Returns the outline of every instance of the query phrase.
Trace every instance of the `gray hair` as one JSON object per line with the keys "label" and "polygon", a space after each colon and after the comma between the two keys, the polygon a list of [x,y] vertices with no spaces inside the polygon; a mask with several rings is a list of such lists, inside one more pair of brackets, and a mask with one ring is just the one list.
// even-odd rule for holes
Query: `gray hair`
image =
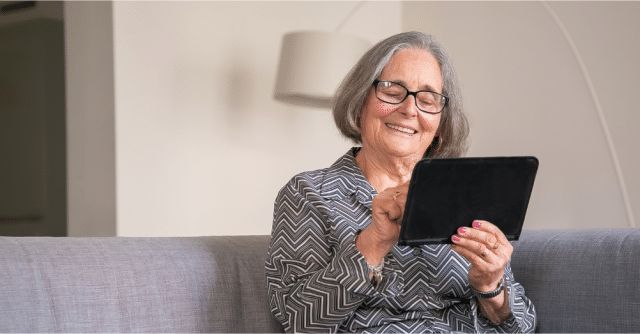
{"label": "gray hair", "polygon": [[432,54],[439,64],[443,82],[443,94],[449,97],[449,101],[442,113],[439,127],[436,136],[425,153],[423,157],[459,157],[466,153],[468,145],[469,124],[462,105],[462,99],[456,75],[451,60],[441,44],[436,41],[432,36],[417,32],[407,32],[392,36],[376,44],[367,51],[350,71],[337,89],[332,105],[334,120],[342,135],[350,139],[357,144],[361,144],[362,140],[358,122],[360,114],[367,92],[395,53],[400,50],[411,48],[425,50]]}

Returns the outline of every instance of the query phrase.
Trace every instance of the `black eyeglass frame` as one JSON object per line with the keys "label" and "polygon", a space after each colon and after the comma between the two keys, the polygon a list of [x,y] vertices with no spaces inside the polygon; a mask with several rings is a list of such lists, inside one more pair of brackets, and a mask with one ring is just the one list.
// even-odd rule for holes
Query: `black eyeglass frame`
{"label": "black eyeglass frame", "polygon": [[[427,90],[416,91],[414,92],[408,90],[407,88],[400,84],[395,82],[375,79],[372,84],[374,86],[375,94],[376,98],[383,102],[396,105],[396,104],[400,104],[404,102],[409,95],[413,95],[416,106],[420,111],[431,114],[438,114],[442,112],[447,105],[449,101],[449,97],[446,96],[440,93],[435,92]],[[389,102],[381,99],[377,94],[378,84],[383,82],[386,82],[394,84],[399,86],[405,89],[406,93],[405,97],[399,102],[393,103],[395,102]],[[418,106],[417,99],[417,94],[421,92],[426,92],[435,94],[445,99],[445,101],[440,111],[436,112],[432,112],[426,111],[422,109]]]}

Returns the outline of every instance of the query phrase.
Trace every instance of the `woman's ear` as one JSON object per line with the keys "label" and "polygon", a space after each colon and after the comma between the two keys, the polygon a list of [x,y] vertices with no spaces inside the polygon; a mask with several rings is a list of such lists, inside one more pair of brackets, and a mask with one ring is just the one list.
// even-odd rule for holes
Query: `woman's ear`
{"label": "woman's ear", "polygon": [[437,137],[438,142],[436,147],[435,152],[437,152],[441,149],[443,145],[443,141],[444,141],[442,137],[443,136],[438,135],[438,136],[434,138],[434,141]]}

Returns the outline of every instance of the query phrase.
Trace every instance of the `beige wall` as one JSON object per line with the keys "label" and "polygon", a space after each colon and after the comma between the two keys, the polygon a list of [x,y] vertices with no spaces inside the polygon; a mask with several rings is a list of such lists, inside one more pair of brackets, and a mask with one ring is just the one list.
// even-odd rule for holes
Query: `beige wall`
{"label": "beige wall", "polygon": [[[153,236],[227,234],[267,234],[270,230],[273,200],[279,188],[296,172],[328,166],[351,145],[339,137],[327,110],[287,106],[271,99],[281,38],[285,32],[305,29],[334,30],[356,3],[323,2],[114,2],[110,3],[66,2],[76,7],[66,18],[68,52],[80,57],[68,64],[76,79],[68,85],[68,105],[70,109],[69,132],[70,235],[91,235],[96,229],[115,230],[121,236]],[[376,41],[402,30],[420,30],[434,34],[444,43],[455,61],[472,121],[472,156],[529,154],[539,156],[541,165],[525,228],[569,228],[629,226],[616,177],[592,99],[572,52],[552,19],[538,2],[366,2],[342,30]],[[632,129],[640,117],[634,99],[640,87],[637,3],[583,3],[553,2],[548,4],[567,28],[585,62],[611,131],[636,217],[640,216],[640,188],[638,134]],[[97,124],[114,117],[112,133],[99,131]],[[115,87],[111,96],[107,87],[111,74]]]}
{"label": "beige wall", "polygon": [[[472,121],[472,146],[469,156],[514,155],[534,155],[540,159],[540,167],[525,226],[532,229],[550,228],[630,227],[614,166],[593,99],[577,61],[567,41],[549,12],[539,2],[405,2],[403,9],[403,29],[422,31],[436,35],[452,54],[462,86],[467,109]],[[614,147],[617,152],[634,216],[640,217],[640,152],[637,147],[640,135],[635,127],[640,121],[637,98],[640,87],[640,43],[639,32],[640,2],[549,2],[548,6],[566,29],[583,61],[610,129]]]}
{"label": "beige wall", "polygon": [[[334,30],[358,2],[131,2],[115,1],[113,5],[117,184],[117,234],[123,236],[270,234],[274,199],[278,191],[295,173],[329,166],[352,145],[339,136],[328,110],[287,106],[272,99],[282,35],[293,30]],[[343,28],[342,32],[360,35],[374,42],[401,30],[401,2],[367,2]]]}
{"label": "beige wall", "polygon": [[113,62],[113,36],[111,2],[97,1],[70,1],[64,3],[66,58],[67,155],[68,222],[67,227],[68,235],[73,237],[92,236],[116,236],[116,209],[115,140]]}

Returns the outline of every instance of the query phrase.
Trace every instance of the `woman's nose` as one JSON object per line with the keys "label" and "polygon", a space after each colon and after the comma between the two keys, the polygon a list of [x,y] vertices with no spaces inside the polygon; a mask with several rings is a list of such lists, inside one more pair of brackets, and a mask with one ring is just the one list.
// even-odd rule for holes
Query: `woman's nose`
{"label": "woman's nose", "polygon": [[404,114],[411,117],[416,116],[419,110],[418,110],[415,98],[416,97],[410,94],[409,94],[402,103],[400,107],[400,111]]}

